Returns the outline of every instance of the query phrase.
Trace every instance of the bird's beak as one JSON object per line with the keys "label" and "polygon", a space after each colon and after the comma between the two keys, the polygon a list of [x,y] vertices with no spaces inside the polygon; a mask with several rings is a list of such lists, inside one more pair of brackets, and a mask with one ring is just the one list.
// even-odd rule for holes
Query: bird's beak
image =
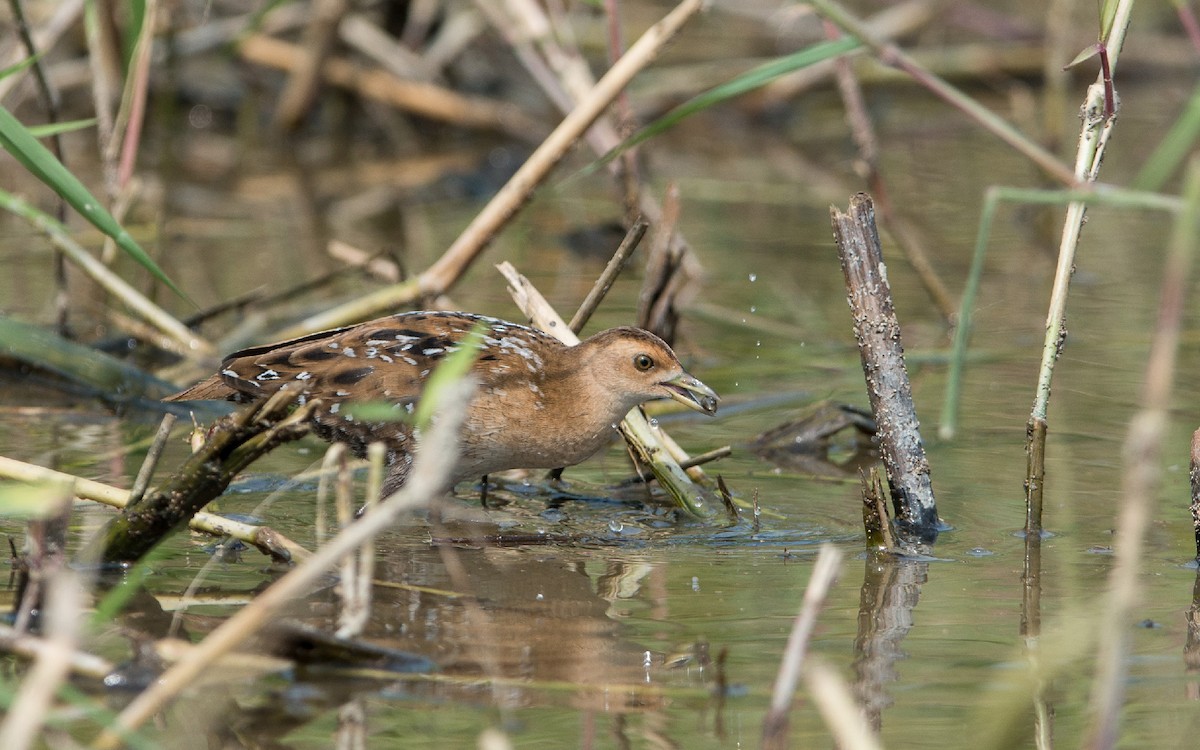
{"label": "bird's beak", "polygon": [[682,373],[662,383],[671,398],[708,415],[715,415],[720,398],[716,392],[696,378],[683,371]]}

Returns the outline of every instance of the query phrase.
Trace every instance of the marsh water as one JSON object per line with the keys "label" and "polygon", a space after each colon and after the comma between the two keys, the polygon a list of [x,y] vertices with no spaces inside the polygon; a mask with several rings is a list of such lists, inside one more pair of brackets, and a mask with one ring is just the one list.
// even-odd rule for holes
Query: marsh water
{"label": "marsh water", "polygon": [[[654,143],[648,158],[656,191],[675,181],[682,197],[681,226],[706,275],[685,304],[677,348],[688,368],[723,395],[717,418],[662,416],[661,425],[694,454],[729,444],[734,454],[712,466],[740,498],[759,500],[762,525],[694,522],[643,502],[644,492],[610,489],[631,473],[623,449],[615,446],[551,486],[537,478],[502,480],[483,510],[475,487],[462,486],[436,529],[425,516],[400,525],[378,541],[375,598],[368,639],[424,659],[413,674],[338,670],[320,661],[278,673],[220,665],[148,735],[171,747],[329,747],[341,726],[359,726],[369,747],[470,747],[487,729],[501,729],[519,747],[756,747],[774,676],[819,545],[832,542],[847,555],[812,639],[810,654],[833,666],[869,707],[885,745],[894,748],[1033,747],[1035,715],[1063,747],[1077,746],[1085,730],[1095,651],[1094,622],[1111,567],[1126,428],[1138,403],[1170,222],[1164,216],[1102,207],[1090,212],[1068,309],[1069,336],[1056,372],[1050,410],[1039,638],[1022,635],[1024,429],[1032,401],[1062,210],[1009,206],[993,232],[977,310],[957,436],[941,441],[936,434],[946,381],[947,327],[892,242],[884,246],[941,515],[947,525],[929,558],[884,564],[865,556],[857,476],[754,455],[752,438],[826,401],[867,406],[827,212],[860,188],[836,95],[827,91],[768,121],[725,110],[694,118]],[[150,203],[133,228],[154,244],[165,269],[203,307],[259,289],[274,294],[337,268],[324,249],[330,238],[396,254],[410,270],[423,268],[453,240],[524,152],[506,141],[447,138],[440,152],[398,156],[382,144],[299,140],[290,146],[221,133],[186,106],[154,139],[145,176]],[[1200,674],[1188,671],[1183,652],[1196,577],[1188,502],[1188,441],[1197,424],[1200,318],[1189,303],[1164,465],[1133,622],[1122,747],[1192,748],[1200,725]],[[917,89],[893,87],[867,92],[885,147],[882,168],[898,210],[917,228],[946,284],[957,294],[966,275],[985,188],[1039,183],[1033,167]],[[519,316],[492,264],[509,259],[567,314],[583,297],[615,243],[606,236],[599,253],[568,247],[567,233],[619,218],[606,177],[574,175],[579,159],[562,169],[449,295],[455,307],[510,318]],[[157,423],[157,414],[134,407],[117,417],[93,398],[63,395],[32,377],[8,375],[0,389],[0,454],[128,487]],[[256,551],[213,563],[208,539],[183,535],[153,563],[145,600],[124,624],[151,634],[198,638],[278,574]],[[219,501],[219,512],[250,514],[312,549],[317,543],[315,482],[288,483],[322,458],[325,444],[310,439],[282,447],[260,462]],[[1128,182],[1192,84],[1168,78],[1122,86],[1123,115],[1103,173],[1109,182]],[[50,251],[31,231],[0,216],[0,302],[6,314],[47,322],[52,298]],[[380,282],[349,274],[273,309],[217,318],[207,329],[215,339],[241,326],[252,341],[265,320],[299,316],[347,299]],[[631,322],[641,280],[637,271],[621,279],[589,330]],[[803,691],[791,715],[793,746],[828,746],[830,735]],[[332,581],[287,616],[328,629],[336,616]],[[548,534],[551,541],[500,546],[448,540],[472,533]],[[74,323],[86,338],[100,299],[80,280]],[[130,652],[115,626],[101,650],[118,661]],[[99,524],[105,512],[79,507],[78,535]],[[161,466],[178,465],[188,448],[173,439]],[[90,140],[76,140],[73,166],[85,171]]]}

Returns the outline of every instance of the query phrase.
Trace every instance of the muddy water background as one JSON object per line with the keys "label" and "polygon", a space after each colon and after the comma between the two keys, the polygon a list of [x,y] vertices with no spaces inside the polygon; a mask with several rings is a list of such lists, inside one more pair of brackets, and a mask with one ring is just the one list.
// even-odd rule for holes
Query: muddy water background
{"label": "muddy water background", "polygon": [[[171,747],[201,747],[216,734],[236,747],[269,737],[290,748],[328,747],[341,704],[355,698],[373,747],[469,747],[486,727],[501,727],[521,746],[755,746],[779,659],[819,542],[834,541],[848,556],[812,642],[812,653],[834,665],[875,707],[887,747],[960,748],[971,741],[1032,747],[1032,697],[1020,624],[1025,420],[1031,403],[1061,211],[1005,208],[995,229],[979,302],[958,438],[940,443],[934,433],[945,383],[946,329],[893,245],[885,246],[941,513],[951,528],[936,543],[936,560],[904,564],[883,574],[863,558],[857,485],[767,464],[746,449],[749,439],[823,399],[866,406],[827,209],[860,188],[836,97],[815,92],[768,124],[728,110],[697,117],[654,143],[650,157],[656,189],[675,179],[684,199],[681,225],[708,273],[685,317],[678,348],[688,367],[724,396],[719,418],[662,422],[694,453],[731,443],[735,454],[716,467],[743,498],[755,494],[770,513],[759,530],[679,523],[640,504],[603,500],[602,485],[629,473],[618,447],[568,474],[570,498],[510,482],[502,510],[484,513],[466,487],[446,530],[539,530],[576,536],[576,543],[496,548],[455,547],[450,554],[481,606],[415,589],[378,588],[369,636],[435,662],[440,679],[329,679],[319,667],[269,678],[226,674],[221,689],[201,692],[167,719]],[[258,288],[276,292],[336,267],[322,252],[329,238],[395,251],[410,269],[424,268],[455,237],[494,187],[477,176],[520,160],[520,148],[496,139],[445,138],[441,150],[400,157],[384,143],[307,139],[282,147],[251,126],[238,136],[186,105],[152,125],[146,177],[155,209],[140,216],[167,271],[204,307]],[[1042,605],[1044,654],[1055,670],[1043,693],[1057,740],[1073,747],[1081,738],[1093,665],[1090,621],[1110,568],[1124,432],[1135,407],[1153,321],[1168,222],[1162,217],[1101,208],[1089,214],[1068,313],[1070,336],[1056,375],[1050,411]],[[1187,504],[1187,441],[1197,422],[1200,328],[1189,304],[1161,491],[1143,567],[1143,600],[1130,627],[1132,651],[1123,747],[1190,747],[1200,726],[1200,675],[1186,673],[1183,650],[1194,576]],[[894,87],[867,92],[884,147],[884,169],[900,212],[920,226],[944,279],[960,291],[986,186],[1037,184],[1034,169],[914,88]],[[607,181],[560,173],[451,293],[457,307],[507,317],[518,316],[491,264],[510,259],[564,311],[574,309],[604,261],[563,250],[562,232],[617,217]],[[137,411],[119,419],[85,399],[67,400],[10,377],[0,387],[0,453],[128,486],[140,460],[156,417]],[[315,487],[275,489],[320,458],[324,444],[312,440],[278,449],[219,503],[223,512],[253,512],[306,546],[314,546]],[[1125,184],[1171,120],[1192,81],[1159,76],[1121,85],[1123,114],[1103,177]],[[44,322],[50,318],[50,257],[44,243],[5,215],[0,218],[0,298],[6,313]],[[394,583],[458,590],[426,522],[417,518],[379,541],[377,575]],[[270,577],[256,552],[208,571],[203,597],[183,618],[186,633],[203,633]],[[202,539],[179,539],[156,567],[149,587],[169,609],[207,560]],[[631,321],[639,278],[621,279],[590,330]],[[354,276],[291,304],[288,315],[326,307],[372,284]],[[794,745],[827,744],[827,732],[808,699],[792,713]],[[335,614],[327,590],[290,614],[325,625]],[[73,168],[87,173],[90,140],[73,138]],[[443,159],[460,165],[461,178],[434,178]],[[714,698],[719,653],[729,697]],[[175,441],[163,465],[180,462],[186,448]],[[147,632],[163,633],[158,616],[142,615]],[[125,644],[113,633],[107,652],[121,659]],[[1009,100],[974,91],[1004,113]],[[251,318],[220,321],[221,332]],[[103,514],[80,511],[89,527]]]}

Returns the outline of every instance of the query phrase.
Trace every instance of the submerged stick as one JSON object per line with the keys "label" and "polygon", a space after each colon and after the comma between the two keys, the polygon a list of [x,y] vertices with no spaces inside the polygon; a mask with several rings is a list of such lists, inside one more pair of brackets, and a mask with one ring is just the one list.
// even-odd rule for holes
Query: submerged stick
{"label": "submerged stick", "polygon": [[848,215],[831,206],[831,216],[840,259],[847,285],[847,293],[873,414],[877,424],[881,455],[887,474],[896,517],[900,530],[926,544],[935,541],[938,533],[938,517],[925,453],[904,360],[900,326],[895,314],[875,220],[874,208],[869,196],[860,192],[851,198]]}

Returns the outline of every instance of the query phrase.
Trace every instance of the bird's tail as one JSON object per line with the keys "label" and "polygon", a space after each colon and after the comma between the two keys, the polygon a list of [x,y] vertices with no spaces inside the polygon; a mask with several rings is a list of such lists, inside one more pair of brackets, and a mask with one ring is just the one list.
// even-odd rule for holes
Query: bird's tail
{"label": "bird's tail", "polygon": [[164,398],[163,401],[229,400],[236,395],[237,391],[224,383],[219,375],[214,375],[181,392]]}

